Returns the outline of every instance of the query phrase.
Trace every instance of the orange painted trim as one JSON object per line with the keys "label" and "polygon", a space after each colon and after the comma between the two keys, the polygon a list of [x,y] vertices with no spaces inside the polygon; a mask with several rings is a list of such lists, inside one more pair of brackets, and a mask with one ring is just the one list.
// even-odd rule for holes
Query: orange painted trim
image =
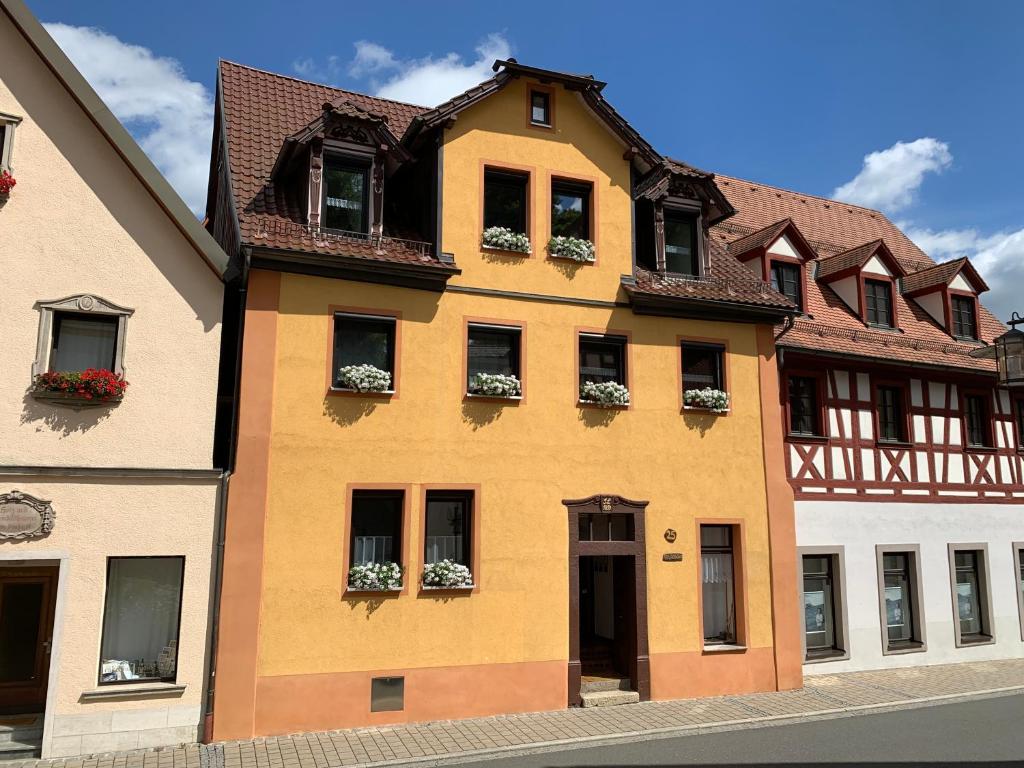
{"label": "orange painted trim", "polygon": [[221,607],[217,632],[216,690],[212,736],[216,740],[250,738],[255,732],[255,716],[265,531],[268,505],[269,465],[277,354],[277,334],[281,273],[255,269],[250,272],[245,310],[240,379],[236,467],[229,481],[220,603]]}
{"label": "orange painted trim", "polygon": [[651,700],[667,700],[776,691],[774,659],[771,647],[748,648],[744,653],[708,652],[694,651],[650,654]]}
{"label": "orange painted trim", "polygon": [[[704,655],[745,654],[749,650],[746,646],[749,633],[749,609],[746,597],[748,580],[745,552],[745,520],[741,518],[695,518],[695,550],[698,556],[694,558],[696,571],[697,619],[698,641]],[[708,650],[704,640],[703,619],[703,601],[701,543],[700,532],[702,525],[729,525],[732,529],[733,573],[735,588],[734,603],[737,607],[736,614],[736,638],[735,645],[742,646],[730,651],[718,650]]]}
{"label": "orange painted trim", "polygon": [[551,221],[553,212],[552,189],[554,183],[561,181],[579,184],[589,185],[591,190],[590,194],[588,231],[595,250],[595,260],[591,262],[578,262],[562,257],[552,256],[548,251],[546,259],[562,264],[567,263],[574,265],[596,267],[599,263],[601,252],[599,245],[599,181],[597,177],[552,170],[547,175],[547,208],[548,213],[547,224],[547,238],[544,243],[544,249],[547,253],[547,244],[553,236],[551,230]]}
{"label": "orange painted trim", "polygon": [[773,330],[769,325],[758,325],[756,332],[757,339],[762,445],[768,525],[774,657],[777,688],[781,690],[799,689],[803,684],[803,670],[800,595],[802,591],[797,583],[798,557],[796,546],[794,491],[787,479],[783,425],[779,417],[780,384]]}
{"label": "orange painted trim", "polygon": [[[479,206],[478,215],[479,231],[477,235],[477,241],[480,245],[480,254],[489,254],[518,259],[525,259],[534,258],[538,248],[538,244],[536,236],[536,208],[535,203],[536,193],[537,171],[534,166],[514,164],[502,161],[496,161],[481,159],[479,163]],[[527,234],[531,247],[531,253],[527,254],[516,251],[510,251],[482,246],[482,238],[484,227],[485,187],[485,174],[488,169],[498,171],[518,172],[527,176],[527,184],[526,195],[527,202],[526,221]]]}
{"label": "orange painted trim", "polygon": [[[566,659],[533,662],[399,669],[260,677],[257,683],[258,699],[254,730],[261,736],[372,726],[564,709],[567,698]],[[371,679],[384,676],[401,676],[405,678],[403,712],[370,712]]]}
{"label": "orange painted trim", "polygon": [[[332,305],[327,306],[327,346],[325,370],[325,380],[326,386],[325,397],[347,397],[389,399],[399,399],[400,389],[402,314],[400,310]],[[333,387],[334,344],[335,318],[336,313],[371,315],[395,318],[395,326],[394,355],[391,392],[368,392],[364,393],[348,390],[337,389]]]}
{"label": "orange painted trim", "polygon": [[[635,405],[635,395],[632,384],[633,375],[632,331],[581,326],[574,326],[574,333],[573,361],[574,379],[574,396],[573,405],[578,408],[595,408],[603,410],[632,410]],[[587,334],[609,336],[616,336],[625,338],[626,365],[626,386],[629,391],[630,401],[629,406],[603,406],[593,403],[584,402],[580,400],[579,355],[580,336]]]}
{"label": "orange painted trim", "polygon": [[[419,532],[417,537],[422,565],[417,576],[418,596],[423,598],[440,597],[448,598],[462,594],[476,594],[480,591],[482,582],[480,550],[482,495],[481,484],[435,483],[420,484]],[[427,495],[429,491],[470,491],[472,500],[470,508],[471,548],[470,567],[474,585],[472,589],[457,589],[425,588],[422,584],[422,570],[425,565]]]}
{"label": "orange painted trim", "polygon": [[[416,571],[417,563],[410,548],[411,533],[410,529],[412,517],[410,510],[413,484],[389,483],[349,483],[346,487],[346,497],[342,547],[340,596],[342,600],[364,599],[372,595],[382,599],[395,598],[409,593],[409,583]],[[401,550],[400,565],[404,567],[401,590],[384,592],[380,591],[348,590],[348,575],[350,567],[351,549],[351,521],[354,491],[402,490]]]}
{"label": "orange painted trim", "polygon": [[[534,83],[528,83],[526,89],[526,127],[537,130],[555,133],[556,117],[556,95],[554,87],[542,85]],[[537,123],[532,120],[532,94],[535,92],[544,93],[548,95],[548,102],[550,122],[548,125]]]}
{"label": "orange painted trim", "polygon": [[681,412],[704,413],[720,418],[731,415],[734,403],[730,392],[729,411],[723,414],[715,414],[705,409],[684,406],[683,395],[685,389],[683,377],[683,346],[688,342],[722,347],[722,375],[724,391],[729,392],[729,385],[732,380],[730,345],[728,339],[719,338],[677,335],[676,342],[678,359],[677,364],[677,387]]}
{"label": "orange painted trim", "polygon": [[[488,402],[515,407],[526,404],[527,394],[527,321],[519,320],[501,319],[476,316],[463,316],[461,385],[464,402]],[[513,400],[508,398],[471,395],[468,391],[468,338],[469,326],[474,324],[505,327],[518,330],[520,339],[519,360],[519,375],[521,390],[520,400]]]}

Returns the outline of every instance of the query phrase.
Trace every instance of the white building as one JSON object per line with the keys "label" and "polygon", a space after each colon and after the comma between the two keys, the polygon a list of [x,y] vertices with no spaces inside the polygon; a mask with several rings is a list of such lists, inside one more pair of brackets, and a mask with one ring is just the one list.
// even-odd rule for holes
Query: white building
{"label": "white building", "polygon": [[998,388],[993,362],[968,356],[1006,330],[977,300],[988,287],[966,259],[936,265],[880,212],[740,180],[718,177],[717,181],[739,213],[713,230],[748,267],[777,286],[801,307],[804,315],[776,333],[782,388],[780,402],[787,438],[786,470],[796,497],[797,542],[802,568],[797,581],[804,607],[805,672],[809,674],[1024,656],[1024,393]]}
{"label": "white building", "polygon": [[[225,256],[20,1],[0,0],[0,165],[17,183],[0,201],[0,252],[4,310],[0,315],[0,539],[0,759],[36,754],[49,757],[194,741],[200,732],[207,675],[211,590],[222,478],[212,459]],[[107,372],[83,377],[86,368]],[[121,377],[131,384],[120,394]]]}

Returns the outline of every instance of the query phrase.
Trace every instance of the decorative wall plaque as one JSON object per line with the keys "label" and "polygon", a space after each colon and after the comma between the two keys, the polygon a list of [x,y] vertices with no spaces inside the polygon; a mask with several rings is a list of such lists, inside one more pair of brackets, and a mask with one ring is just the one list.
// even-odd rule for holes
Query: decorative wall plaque
{"label": "decorative wall plaque", "polygon": [[15,490],[4,494],[0,494],[0,540],[17,540],[43,537],[49,534],[55,523],[55,514],[49,502]]}
{"label": "decorative wall plaque", "polygon": [[683,559],[683,554],[680,552],[671,552],[663,554],[662,560],[666,562],[681,562]]}

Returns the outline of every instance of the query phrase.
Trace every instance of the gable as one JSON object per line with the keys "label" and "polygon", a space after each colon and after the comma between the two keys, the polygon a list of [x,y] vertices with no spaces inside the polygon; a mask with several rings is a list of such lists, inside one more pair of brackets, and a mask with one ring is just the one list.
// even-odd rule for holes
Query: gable
{"label": "gable", "polygon": [[892,277],[892,272],[885,264],[881,258],[876,254],[867,261],[861,271],[866,274],[871,275],[882,275],[888,277]]}
{"label": "gable", "polygon": [[768,247],[768,254],[784,256],[799,259],[800,255],[788,235],[784,234]]}
{"label": "gable", "polygon": [[974,287],[967,281],[962,273],[958,273],[953,279],[948,286],[954,290],[958,290],[972,293],[976,293]]}

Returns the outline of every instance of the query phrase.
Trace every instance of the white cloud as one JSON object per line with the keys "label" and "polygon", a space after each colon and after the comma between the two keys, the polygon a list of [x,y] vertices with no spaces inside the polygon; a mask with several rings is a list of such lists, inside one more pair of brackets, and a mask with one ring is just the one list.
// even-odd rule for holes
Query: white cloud
{"label": "white cloud", "polygon": [[1024,284],[1024,228],[984,235],[974,228],[955,230],[934,230],[901,224],[908,236],[927,253],[938,260],[946,260],[967,256],[991,289],[982,296],[982,302],[1001,320],[1007,320],[1014,310],[1024,315],[1024,298],[1021,294],[1021,288]]}
{"label": "white cloud", "polygon": [[898,142],[886,149],[870,153],[864,157],[862,170],[850,181],[836,188],[831,195],[834,199],[891,212],[905,208],[913,202],[926,174],[943,172],[952,164],[952,158],[948,144],[933,138],[924,137],[911,142]]}
{"label": "white cloud", "polygon": [[[356,54],[347,67],[347,75],[366,82],[363,88],[381,97],[427,106],[434,106],[493,76],[491,67],[495,59],[507,59],[511,54],[511,45],[501,33],[490,33],[475,48],[476,58],[466,62],[459,53],[449,52],[437,58],[431,55],[418,59],[398,59],[391,50],[371,41],[362,40],[355,43]],[[294,62],[292,67],[300,76],[337,85],[342,70],[337,56],[329,56],[322,65],[309,58]]]}
{"label": "white cloud", "polygon": [[124,123],[143,149],[189,206],[198,215],[202,215],[206,196],[214,98],[202,84],[189,80],[177,60],[158,56],[147,48],[127,43],[96,28],[72,26],[60,23],[46,23],[45,27],[115,115]]}

